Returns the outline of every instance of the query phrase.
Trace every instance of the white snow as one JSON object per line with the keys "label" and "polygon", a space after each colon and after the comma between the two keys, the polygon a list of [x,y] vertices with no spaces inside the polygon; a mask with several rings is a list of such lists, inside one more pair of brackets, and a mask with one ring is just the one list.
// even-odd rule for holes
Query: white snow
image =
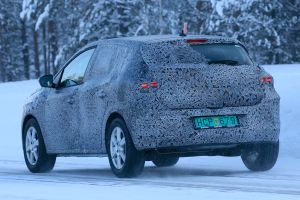
{"label": "white snow", "polygon": [[49,17],[49,14],[50,8],[48,3],[44,10],[44,12],[40,15],[39,16],[35,26],[35,30],[37,31],[40,27],[43,22]]}
{"label": "white snow", "polygon": [[38,7],[38,0],[23,0],[22,5],[22,10],[20,14],[20,18],[23,20],[24,20],[26,16],[27,19],[30,19],[31,15],[31,14],[35,12],[37,7]]}
{"label": "white snow", "polygon": [[61,47],[63,48],[60,48],[58,53],[55,58],[54,65],[55,67],[59,66],[60,61],[62,60],[63,54],[65,50],[65,46]]}
{"label": "white snow", "polygon": [[1,113],[0,122],[0,126],[2,130],[1,133],[2,139],[0,139],[0,149],[1,147],[0,156],[0,160],[5,159],[16,159],[20,160],[22,158],[21,143],[21,137],[20,133],[21,129],[22,107],[26,99],[33,91],[39,87],[38,83],[35,79],[30,81],[14,82],[0,84],[0,109]]}
{"label": "white snow", "polygon": [[275,82],[275,87],[281,98],[281,105],[280,109],[281,117],[281,137],[280,135],[281,143],[281,149],[280,153],[285,156],[300,158],[300,123],[298,123],[298,119],[300,116],[300,64],[294,64],[292,65],[275,65],[265,66],[265,68],[270,74],[274,76]]}
{"label": "white snow", "polygon": [[223,11],[224,8],[228,8],[228,6],[232,3],[239,2],[235,0],[211,0],[211,2],[212,4],[219,16],[223,17],[224,16]]}
{"label": "white snow", "polygon": [[144,26],[142,23],[141,26],[140,24],[134,34],[134,36],[138,36],[139,33],[142,29],[143,31]]}
{"label": "white snow", "polygon": [[300,64],[292,65],[275,65],[263,66],[275,78],[275,86],[281,97],[281,146],[279,159],[275,167],[267,172],[254,173],[247,170],[239,157],[230,158],[220,157],[204,157],[182,158],[176,167],[166,168],[155,168],[149,161],[146,165],[144,172],[140,177],[132,179],[119,179],[114,177],[110,170],[107,158],[58,158],[54,171],[46,174],[30,174],[26,168],[23,158],[21,147],[21,124],[22,106],[27,96],[40,86],[36,80],[0,84],[0,109],[1,113],[0,124],[1,129],[0,148],[0,199],[102,199],[171,199],[256,199],[272,200],[283,199],[299,199],[300,191],[300,124],[297,120],[300,116]]}

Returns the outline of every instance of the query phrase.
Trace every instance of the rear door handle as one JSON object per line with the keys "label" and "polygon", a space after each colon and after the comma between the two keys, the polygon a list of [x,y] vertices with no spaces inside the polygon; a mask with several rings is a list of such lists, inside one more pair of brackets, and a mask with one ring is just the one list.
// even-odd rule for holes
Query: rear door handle
{"label": "rear door handle", "polygon": [[67,101],[67,103],[72,105],[72,104],[76,103],[75,102],[74,98],[69,98]]}
{"label": "rear door handle", "polygon": [[105,98],[107,96],[105,92],[103,91],[105,90],[99,90],[98,93],[98,97],[101,98]]}

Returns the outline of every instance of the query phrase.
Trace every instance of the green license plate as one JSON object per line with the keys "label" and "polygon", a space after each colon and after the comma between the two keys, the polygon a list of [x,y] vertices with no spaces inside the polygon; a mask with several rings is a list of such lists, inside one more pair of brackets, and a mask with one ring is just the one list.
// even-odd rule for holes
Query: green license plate
{"label": "green license plate", "polygon": [[230,127],[234,127],[239,126],[239,122],[237,116],[209,116],[207,117],[195,117],[194,120],[194,124],[196,129],[215,128]]}

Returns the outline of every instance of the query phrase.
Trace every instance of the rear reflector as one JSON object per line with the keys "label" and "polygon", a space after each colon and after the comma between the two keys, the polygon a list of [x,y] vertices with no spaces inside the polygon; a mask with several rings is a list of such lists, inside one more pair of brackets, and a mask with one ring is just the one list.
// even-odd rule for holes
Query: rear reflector
{"label": "rear reflector", "polygon": [[188,39],[186,42],[189,44],[199,43],[203,43],[207,42],[207,39]]}

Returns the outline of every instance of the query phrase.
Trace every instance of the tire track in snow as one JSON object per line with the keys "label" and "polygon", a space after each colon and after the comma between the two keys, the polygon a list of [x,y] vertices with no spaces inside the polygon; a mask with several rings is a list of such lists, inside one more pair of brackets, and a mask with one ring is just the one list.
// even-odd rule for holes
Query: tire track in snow
{"label": "tire track in snow", "polygon": [[[0,177],[0,180],[11,181],[29,182],[42,183],[46,182],[60,184],[58,183],[74,184],[78,184],[104,186],[117,186],[145,185],[155,187],[162,187],[183,188],[206,189],[216,190],[223,191],[235,191],[248,192],[271,193],[279,194],[296,195],[300,195],[300,190],[297,188],[292,188],[284,189],[288,187],[279,185],[275,187],[259,187],[252,185],[246,185],[234,184],[229,182],[225,183],[199,183],[173,182],[166,182],[149,180],[129,179],[115,179],[101,178],[101,182],[99,179],[87,177],[67,176],[55,177],[55,179],[48,178],[50,176],[37,177],[33,175],[26,175],[22,176],[18,176],[10,177]],[[7,175],[7,173],[0,173],[2,175]]]}
{"label": "tire track in snow", "polygon": [[[132,186],[145,185],[153,187],[161,187],[184,188],[207,189],[222,191],[235,191],[250,192],[269,193],[293,195],[300,195],[300,180],[299,176],[288,176],[290,179],[283,175],[268,174],[264,176],[244,175],[246,176],[236,175],[227,175],[221,176],[211,175],[201,175],[196,177],[200,177],[195,181],[195,176],[190,180],[185,179],[178,181],[178,175],[174,178],[169,177],[166,179],[162,178],[158,180],[156,179],[141,176],[140,178],[130,179],[107,178],[96,174],[98,173],[91,173],[83,175],[76,174],[76,171],[83,171],[86,169],[77,169],[73,169],[55,170],[51,173],[45,174],[31,174],[25,170],[24,163],[17,161],[0,161],[0,165],[11,164],[16,168],[12,169],[7,168],[4,170],[0,168],[0,180],[9,181],[16,181],[32,183],[56,183],[93,185],[102,186],[112,186],[116,187],[123,186]],[[107,170],[105,176],[114,175]],[[279,180],[277,176],[283,176],[279,178]],[[267,181],[267,184],[263,183]],[[96,172],[93,168],[92,170]]]}

